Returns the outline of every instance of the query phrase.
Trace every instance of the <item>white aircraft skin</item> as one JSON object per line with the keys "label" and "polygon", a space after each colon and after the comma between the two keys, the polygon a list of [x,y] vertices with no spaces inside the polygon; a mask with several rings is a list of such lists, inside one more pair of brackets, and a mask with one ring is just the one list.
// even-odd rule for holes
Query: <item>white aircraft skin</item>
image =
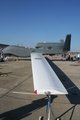
{"label": "white aircraft skin", "polygon": [[33,74],[34,89],[34,93],[37,94],[47,94],[49,93],[51,95],[68,94],[67,90],[64,88],[63,84],[62,84],[57,76],[47,61],[42,54],[38,53],[31,53],[32,70]]}
{"label": "white aircraft skin", "polygon": [[[37,95],[41,94],[45,94],[47,97],[48,102],[47,107],[47,113],[48,119],[46,120],[50,120],[50,113],[51,111],[53,116],[54,116],[54,112],[53,114],[51,103],[50,104],[51,95],[67,94],[69,93],[67,91],[61,82],[60,81],[56,74],[51,67],[45,58],[41,53],[31,53],[31,57],[32,69],[33,77],[34,89],[34,93],[30,93],[20,92],[12,91],[12,93],[23,94],[29,94],[34,95],[32,94],[36,95],[37,93]],[[41,116],[39,117],[40,119],[38,120],[42,120],[41,117]],[[56,119],[59,120],[59,118]],[[71,89],[70,87],[69,89]]]}

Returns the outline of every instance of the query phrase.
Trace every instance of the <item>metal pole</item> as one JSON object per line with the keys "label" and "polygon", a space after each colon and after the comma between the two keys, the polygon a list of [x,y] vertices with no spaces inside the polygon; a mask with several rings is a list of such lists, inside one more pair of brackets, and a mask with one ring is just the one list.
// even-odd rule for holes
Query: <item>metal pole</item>
{"label": "metal pole", "polygon": [[48,120],[50,120],[50,101],[51,97],[52,96],[48,95]]}

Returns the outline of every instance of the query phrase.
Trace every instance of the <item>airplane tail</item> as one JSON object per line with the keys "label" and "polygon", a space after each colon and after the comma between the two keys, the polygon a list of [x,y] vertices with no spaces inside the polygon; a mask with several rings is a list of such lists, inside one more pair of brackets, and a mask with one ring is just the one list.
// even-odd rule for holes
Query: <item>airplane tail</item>
{"label": "airplane tail", "polygon": [[66,37],[66,39],[64,44],[63,51],[70,51],[71,38],[71,34],[68,34]]}

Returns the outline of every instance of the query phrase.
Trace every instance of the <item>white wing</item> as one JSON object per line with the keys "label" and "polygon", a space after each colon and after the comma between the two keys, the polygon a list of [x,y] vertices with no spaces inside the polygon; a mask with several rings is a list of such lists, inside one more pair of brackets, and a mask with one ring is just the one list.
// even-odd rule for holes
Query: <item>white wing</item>
{"label": "white wing", "polygon": [[42,54],[38,53],[31,53],[32,68],[33,76],[34,89],[34,93],[37,94],[44,94],[48,93],[56,95],[59,94],[68,94],[68,93],[61,82],[60,81],[59,79],[49,64]]}

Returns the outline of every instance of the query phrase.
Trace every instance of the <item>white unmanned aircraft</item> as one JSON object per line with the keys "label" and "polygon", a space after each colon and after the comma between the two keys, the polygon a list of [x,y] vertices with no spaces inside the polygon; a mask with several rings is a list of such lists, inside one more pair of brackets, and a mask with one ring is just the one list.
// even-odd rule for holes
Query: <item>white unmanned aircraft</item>
{"label": "white unmanned aircraft", "polygon": [[[31,53],[31,58],[32,68],[33,76],[34,90],[34,94],[45,94],[47,96],[48,102],[48,107],[47,105],[48,111],[48,120],[50,120],[50,111],[53,113],[51,109],[51,106],[50,101],[51,95],[67,94],[68,94],[67,90],[65,88],[55,73],[45,58],[42,54],[38,53]],[[19,93],[21,92],[14,92],[13,90],[13,93]],[[21,93],[23,94],[28,94],[26,93]]]}

